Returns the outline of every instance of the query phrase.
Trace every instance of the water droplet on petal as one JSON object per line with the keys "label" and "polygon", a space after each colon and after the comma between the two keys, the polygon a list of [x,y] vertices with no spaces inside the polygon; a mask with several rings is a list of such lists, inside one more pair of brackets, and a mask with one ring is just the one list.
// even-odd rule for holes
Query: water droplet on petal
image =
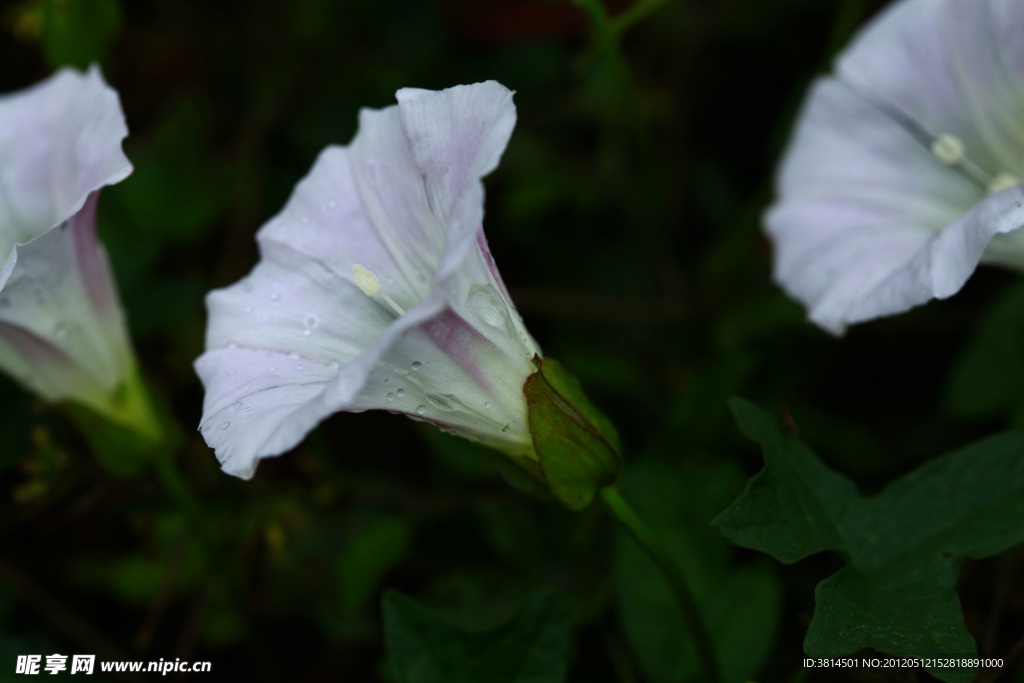
{"label": "water droplet on petal", "polygon": [[490,403],[486,401],[484,403],[484,408],[488,408],[490,407]]}
{"label": "water droplet on petal", "polygon": [[271,374],[275,374],[276,373],[276,369],[275,367],[271,367],[269,371]]}
{"label": "water droplet on petal", "polygon": [[276,301],[280,299],[280,293],[276,292],[275,292],[270,295],[270,299],[273,301]]}
{"label": "water droplet on petal", "polygon": [[245,408],[245,412],[251,412],[253,409],[253,407],[251,406],[246,406]]}
{"label": "water droplet on petal", "polygon": [[70,336],[70,330],[64,322],[58,322],[55,326],[54,330],[54,334],[58,340],[67,340]]}
{"label": "water droplet on petal", "polygon": [[508,424],[507,424],[500,430],[504,433],[507,433],[510,429],[510,425]]}
{"label": "water droplet on petal", "polygon": [[413,371],[418,371],[422,368],[422,363],[418,361],[414,361],[413,363],[412,361],[411,367]]}
{"label": "water droplet on petal", "polygon": [[395,393],[393,392],[389,392],[386,397],[386,398],[388,402],[393,402],[395,399]]}
{"label": "water droplet on petal", "polygon": [[383,382],[384,384],[388,384],[390,381],[390,379],[389,378],[385,378]]}
{"label": "water droplet on petal", "polygon": [[245,313],[252,313],[252,309],[253,310],[251,306],[246,306],[244,310],[245,310]]}
{"label": "water droplet on petal", "polygon": [[232,342],[227,345],[228,350],[235,350],[239,348],[239,346],[236,342]]}
{"label": "water droplet on petal", "polygon": [[248,278],[242,281],[241,286],[243,290],[248,293],[254,291],[254,285]]}
{"label": "water droplet on petal", "polygon": [[404,389],[401,389],[401,388],[397,390],[397,396],[400,398],[404,397],[405,393]]}
{"label": "water droplet on petal", "polygon": [[337,361],[332,360],[328,365],[329,369],[333,371],[337,371],[340,367],[340,363]]}
{"label": "water droplet on petal", "polygon": [[235,376],[236,372],[234,370],[230,370],[228,373],[229,376]]}
{"label": "water droplet on petal", "polygon": [[312,329],[317,327],[319,320],[317,316],[313,314],[309,314],[305,319],[305,324],[308,328]]}
{"label": "water droplet on petal", "polygon": [[300,223],[303,225],[307,225],[310,223],[310,219],[306,216],[302,216],[300,219]]}
{"label": "water droplet on petal", "polygon": [[312,331],[311,330],[307,328],[308,329],[303,330],[303,335],[306,336],[310,336]]}
{"label": "water droplet on petal", "polygon": [[333,209],[334,208],[337,206],[336,202],[333,200],[332,200],[328,202],[328,204],[329,208]]}
{"label": "water droplet on petal", "polygon": [[237,402],[232,406],[236,412],[240,410],[242,406],[242,402]]}
{"label": "water droplet on petal", "polygon": [[223,422],[220,426],[221,431],[222,430],[227,430],[230,426],[230,422]]}
{"label": "water droplet on petal", "polygon": [[298,365],[296,368],[297,371],[301,372],[305,369],[303,365]]}
{"label": "water droplet on petal", "polygon": [[297,360],[300,358],[299,354],[292,352],[294,353],[289,354],[289,358],[294,359],[292,360]]}
{"label": "water droplet on petal", "polygon": [[421,405],[417,406],[416,411],[419,415],[424,415],[426,412],[426,408],[424,405]]}

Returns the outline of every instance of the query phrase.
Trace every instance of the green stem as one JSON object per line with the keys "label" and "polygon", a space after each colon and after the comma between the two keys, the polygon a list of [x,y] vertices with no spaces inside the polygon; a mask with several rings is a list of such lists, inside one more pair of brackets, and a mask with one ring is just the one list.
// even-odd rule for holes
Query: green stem
{"label": "green stem", "polygon": [[615,516],[626,528],[636,541],[656,564],[671,587],[694,642],[703,671],[706,683],[721,683],[721,677],[712,641],[690,586],[678,566],[665,549],[656,535],[642,520],[614,486],[609,486],[602,489],[600,493],[601,497]]}

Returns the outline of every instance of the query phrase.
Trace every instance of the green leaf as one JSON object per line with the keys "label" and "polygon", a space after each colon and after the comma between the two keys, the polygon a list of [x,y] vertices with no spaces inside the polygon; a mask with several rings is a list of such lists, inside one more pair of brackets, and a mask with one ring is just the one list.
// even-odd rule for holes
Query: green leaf
{"label": "green leaf", "polygon": [[964,418],[981,419],[1005,416],[1024,401],[1024,283],[1011,286],[997,298],[984,313],[963,353],[957,360],[948,378],[945,393],[946,408],[952,415]]}
{"label": "green leaf", "polygon": [[[720,531],[736,544],[766,552],[788,564],[825,549],[840,552],[849,566],[818,586],[815,614],[804,645],[810,655],[837,656],[868,647],[897,656],[976,657],[976,645],[965,625],[955,590],[962,557],[988,558],[1024,541],[1024,433],[1009,433],[988,438],[930,462],[900,478],[872,499],[860,495],[850,481],[825,467],[797,437],[784,431],[768,414],[744,400],[734,399],[732,407],[742,431],[762,446],[766,467],[748,483],[745,493],[714,522]],[[931,673],[944,681],[971,681],[977,672],[966,669],[936,669]]]}
{"label": "green leaf", "polygon": [[336,560],[335,571],[342,609],[346,615],[354,615],[361,611],[374,595],[384,577],[408,552],[411,533],[410,525],[406,521],[385,519],[370,525],[354,536]]}
{"label": "green leaf", "polygon": [[610,422],[587,398],[578,381],[553,359],[538,359],[540,369],[529,377],[523,388],[528,407],[529,424],[534,445],[546,481],[554,495],[570,509],[578,510],[587,506],[599,489],[614,482],[619,469],[618,436]]}
{"label": "green leaf", "polygon": [[[781,617],[782,589],[775,568],[763,562],[737,567],[732,560],[734,550],[709,524],[742,487],[743,477],[737,468],[721,463],[700,466],[669,464],[647,460],[632,464],[623,484],[624,491],[656,532],[690,583],[715,645],[720,670],[728,683],[741,683],[755,678],[771,653]],[[651,683],[672,683],[699,679],[702,669],[671,589],[652,560],[625,532],[620,532],[616,546],[614,576],[624,631]]]}
{"label": "green leaf", "polygon": [[394,591],[387,591],[382,602],[386,641],[393,667],[400,683],[563,683],[568,670],[570,647],[570,626],[567,602],[559,592],[548,592],[526,600],[510,621],[490,631],[470,632],[461,629],[413,599]]}

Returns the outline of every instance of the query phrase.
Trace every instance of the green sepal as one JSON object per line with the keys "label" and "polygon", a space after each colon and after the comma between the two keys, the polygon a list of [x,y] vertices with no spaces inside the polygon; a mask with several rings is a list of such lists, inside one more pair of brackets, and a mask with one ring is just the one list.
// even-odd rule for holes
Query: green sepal
{"label": "green sepal", "polygon": [[570,509],[577,510],[586,507],[601,488],[614,482],[619,470],[620,462],[618,436],[610,421],[596,409],[584,393],[578,381],[553,359],[535,357],[535,362],[539,367],[538,371],[529,377],[524,386],[530,431],[543,476],[553,495]]}
{"label": "green sepal", "polygon": [[132,367],[107,409],[102,411],[76,403],[65,404],[65,410],[85,437],[98,463],[111,474],[122,477],[136,477],[155,458],[172,454],[181,443],[182,435],[169,407],[162,402],[161,396],[150,391],[137,368]]}

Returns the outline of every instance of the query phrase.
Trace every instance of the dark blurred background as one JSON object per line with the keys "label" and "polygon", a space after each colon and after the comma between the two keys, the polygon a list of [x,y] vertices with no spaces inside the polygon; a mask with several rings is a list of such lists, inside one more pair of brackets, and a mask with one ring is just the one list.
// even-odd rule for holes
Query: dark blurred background
{"label": "dark blurred background", "polygon": [[[264,681],[393,681],[382,643],[378,596],[385,586],[413,595],[463,625],[485,627],[505,620],[524,597],[544,587],[561,587],[571,599],[574,629],[573,683],[677,683],[697,675],[693,653],[661,580],[596,505],[576,515],[507,486],[475,446],[394,415],[337,414],[290,454],[263,463],[250,483],[225,476],[197,431],[203,391],[190,366],[203,349],[205,291],[237,281],[257,262],[254,233],[282,204],[323,147],[352,138],[359,108],[389,106],[398,87],[440,88],[494,78],[516,91],[518,126],[500,166],[487,180],[486,232],[512,297],[544,351],[567,366],[619,427],[627,453],[623,490],[672,543],[702,596],[739,681],[929,680],[925,673],[801,672],[801,642],[814,607],[814,586],[842,565],[822,555],[788,567],[728,545],[707,523],[738,494],[762,461],[734,426],[725,400],[736,394],[786,414],[825,460],[869,492],[932,457],[1000,428],[1024,423],[1023,293],[1008,273],[982,268],[957,297],[858,327],[839,340],[820,332],[770,281],[770,246],[760,232],[760,215],[771,199],[773,171],[807,85],[860,25],[885,3],[875,0],[593,0],[295,0],[26,0],[0,3],[0,93],[31,85],[61,66],[101,63],[105,77],[119,91],[131,133],[124,146],[136,173],[101,197],[99,226],[113,263],[144,372],[181,427],[176,463],[201,504],[198,521],[176,505],[151,467],[122,467],[96,456],[63,407],[42,404],[5,377],[0,384],[0,680],[14,679],[14,654],[91,652],[103,659],[210,659],[215,672],[192,679]],[[1015,580],[1021,557],[967,563],[959,588],[966,616],[984,655],[1005,656],[1022,626],[1024,595]]]}

